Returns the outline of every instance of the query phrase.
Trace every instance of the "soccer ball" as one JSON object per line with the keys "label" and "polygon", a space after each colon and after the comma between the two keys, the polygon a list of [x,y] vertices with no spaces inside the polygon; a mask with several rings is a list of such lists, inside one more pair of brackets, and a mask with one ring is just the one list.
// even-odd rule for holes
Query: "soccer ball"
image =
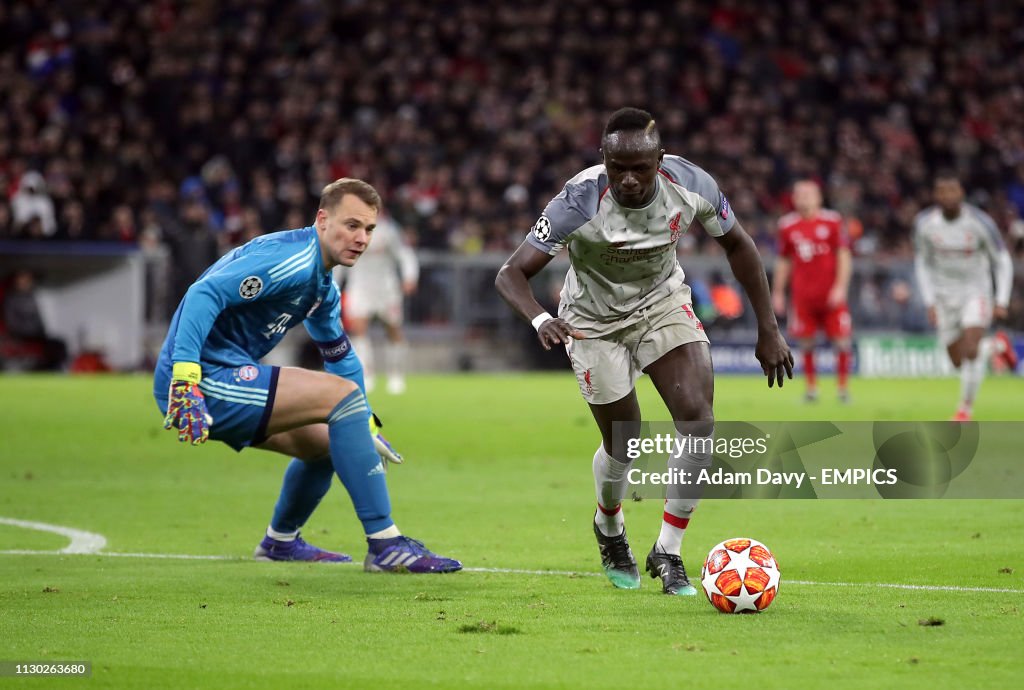
{"label": "soccer ball", "polygon": [[735,538],[724,541],[711,549],[701,569],[701,583],[709,601],[715,608],[724,613],[760,612],[767,608],[777,596],[780,582],[780,569],[774,556],[764,544],[749,538]]}

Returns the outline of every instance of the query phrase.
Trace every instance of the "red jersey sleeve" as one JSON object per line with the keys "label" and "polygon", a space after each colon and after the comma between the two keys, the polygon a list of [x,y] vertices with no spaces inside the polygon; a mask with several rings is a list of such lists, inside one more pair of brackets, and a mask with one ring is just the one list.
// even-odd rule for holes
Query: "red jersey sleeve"
{"label": "red jersey sleeve", "polygon": [[845,222],[841,219],[836,222],[835,241],[834,249],[836,250],[846,248],[844,249],[849,249],[851,245]]}
{"label": "red jersey sleeve", "polygon": [[789,258],[793,258],[794,252],[793,244],[791,239],[790,226],[780,221],[778,230],[777,241],[777,252],[780,257]]}

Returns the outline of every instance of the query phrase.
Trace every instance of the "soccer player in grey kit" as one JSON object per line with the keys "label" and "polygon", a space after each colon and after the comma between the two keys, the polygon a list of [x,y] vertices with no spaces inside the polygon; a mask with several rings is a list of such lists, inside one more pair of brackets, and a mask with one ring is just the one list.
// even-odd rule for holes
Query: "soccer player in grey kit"
{"label": "soccer player in grey kit", "polygon": [[[975,398],[985,374],[989,338],[985,337],[993,320],[1007,318],[1013,278],[1012,259],[992,218],[975,206],[964,202],[964,190],[958,178],[952,172],[942,171],[935,177],[933,190],[935,205],[921,211],[914,220],[915,267],[918,282],[931,324],[935,326],[953,365],[960,370],[961,384],[960,402],[953,419],[957,421],[971,421]],[[1011,347],[1004,334],[997,334],[1003,341],[1003,347]]]}
{"label": "soccer player in grey kit", "polygon": [[[601,139],[604,163],[584,170],[566,183],[562,192],[549,203],[527,237],[498,273],[495,287],[519,315],[534,325],[543,348],[565,345],[584,396],[603,437],[592,462],[598,500],[593,525],[606,575],[617,588],[634,589],[640,587],[640,574],[626,536],[621,506],[630,463],[624,451],[624,437],[638,434],[641,415],[634,386],[641,373],[649,375],[675,421],[678,435],[709,438],[713,433],[713,372],[708,339],[692,308],[689,288],[676,256],[676,242],[695,219],[724,249],[732,270],[750,298],[759,326],[755,354],[771,386],[792,375],[793,359],[773,314],[765,271],[755,245],[733,216],[725,197],[709,173],[681,157],[666,155],[653,117],[642,109],[624,108],[610,116]],[[660,578],[666,594],[694,595],[680,556],[683,535],[698,499],[696,495],[680,495],[669,489],[660,533],[645,562],[651,578]],[[534,297],[528,282],[563,248],[569,251],[571,263],[561,295],[558,317],[548,314]],[[708,443],[696,443],[668,461],[671,468],[695,473],[712,462]]]}

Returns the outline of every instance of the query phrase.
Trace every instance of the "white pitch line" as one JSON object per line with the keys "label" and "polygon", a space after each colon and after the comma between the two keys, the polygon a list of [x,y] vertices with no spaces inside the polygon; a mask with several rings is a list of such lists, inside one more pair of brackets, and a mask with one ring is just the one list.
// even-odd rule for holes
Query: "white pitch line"
{"label": "white pitch line", "polygon": [[81,552],[71,553],[63,551],[55,551],[18,549],[16,550],[0,550],[0,555],[88,555],[104,557],[113,557],[182,560],[238,561],[249,560],[239,556],[213,555],[169,554],[147,553],[117,552],[109,552],[103,551],[83,553]]}
{"label": "white pitch line", "polygon": [[[222,561],[240,561],[248,559],[237,556],[144,553],[122,552],[101,552],[107,541],[102,535],[59,526],[0,517],[0,523],[59,534],[71,538],[71,544],[63,550],[1,550],[0,555],[92,555],[104,557]],[[879,588],[919,591],[938,591],[975,593],[1024,594],[1024,590],[1007,588],[924,585],[885,583],[822,582],[798,580],[785,580],[785,585]],[[467,567],[464,572],[481,573],[573,577],[602,577],[603,573],[574,571],[501,568]],[[362,565],[359,563],[352,563],[348,565]]]}
{"label": "white pitch line", "polygon": [[[922,585],[886,583],[824,582],[797,580],[783,580],[785,586],[817,586],[883,588],[916,591],[942,591],[968,593],[1024,594],[1024,590],[1009,588]],[[238,556],[110,552],[100,552],[88,554],[71,554],[106,557],[181,560],[234,561],[247,561],[247,558]],[[578,577],[603,577],[603,573],[593,572],[499,568],[467,567],[462,570],[470,573]],[[61,551],[3,550],[0,555],[70,555]],[[362,563],[345,563],[336,565],[358,566]]]}
{"label": "white pitch line", "polygon": [[462,569],[467,572],[509,574],[537,575],[575,577],[604,577],[603,573],[597,572],[564,571],[558,570],[537,570],[506,568],[467,567]]}
{"label": "white pitch line", "polygon": [[238,556],[215,555],[164,554],[123,552],[100,552],[91,555],[131,558],[166,559],[193,560],[230,561],[234,561],[249,560]]}
{"label": "white pitch line", "polygon": [[[978,593],[999,593],[1024,594],[1024,590],[1019,589],[1005,588],[918,585],[887,583],[818,582],[814,581],[792,580],[783,580],[784,585],[854,587],[865,587],[899,589],[908,590],[965,592]],[[603,573],[591,572],[513,569],[507,568],[463,568],[469,572],[541,575],[555,575],[571,577],[602,577]]]}
{"label": "white pitch line", "polygon": [[883,583],[858,583],[836,582],[827,583],[821,582],[793,580],[785,582],[787,584],[818,586],[855,587],[867,587],[909,590],[962,592],[981,593],[1001,593],[1024,594],[1024,590],[1007,588],[972,587],[956,586],[941,586]]}
{"label": "white pitch line", "polygon": [[95,553],[103,549],[108,542],[102,535],[72,528],[44,523],[21,520],[10,518],[0,517],[0,523],[32,530],[48,532],[67,537],[71,540],[68,546],[61,550],[60,553],[71,554],[84,554]]}

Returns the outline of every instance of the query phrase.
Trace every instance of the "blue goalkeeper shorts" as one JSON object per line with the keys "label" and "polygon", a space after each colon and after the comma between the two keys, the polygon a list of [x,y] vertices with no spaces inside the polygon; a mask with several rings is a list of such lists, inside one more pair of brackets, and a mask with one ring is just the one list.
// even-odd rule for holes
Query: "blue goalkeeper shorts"
{"label": "blue goalkeeper shorts", "polygon": [[[232,367],[221,367],[203,363],[202,368],[203,377],[199,386],[205,398],[207,409],[213,420],[210,430],[210,439],[224,442],[237,451],[259,444],[266,440],[266,430],[273,407],[279,375],[279,367],[254,364]],[[154,397],[162,413],[166,415],[168,403],[167,396],[170,380],[170,372],[157,372],[154,382]]]}

